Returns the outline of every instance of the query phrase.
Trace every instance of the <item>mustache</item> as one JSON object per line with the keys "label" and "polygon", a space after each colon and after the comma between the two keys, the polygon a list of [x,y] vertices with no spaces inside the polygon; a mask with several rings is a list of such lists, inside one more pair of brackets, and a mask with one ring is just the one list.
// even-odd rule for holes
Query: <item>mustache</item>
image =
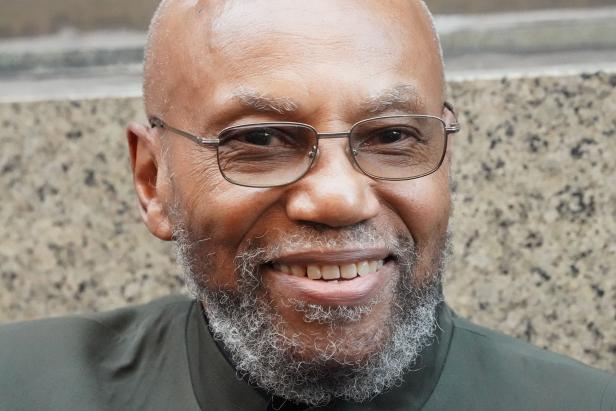
{"label": "mustache", "polygon": [[[406,231],[399,231],[388,225],[367,221],[340,228],[334,228],[316,224],[298,224],[292,227],[273,228],[247,239],[233,258],[234,271],[238,288],[246,290],[256,289],[261,286],[261,266],[271,263],[285,255],[308,251],[336,252],[340,250],[375,248],[387,250],[389,257],[395,260],[402,269],[410,270],[419,256],[413,236]],[[211,238],[196,234],[190,228],[190,224],[178,218],[174,227],[174,236],[177,260],[184,268],[186,281],[189,289],[193,291],[205,288],[209,282],[209,273],[216,271],[216,252]]]}
{"label": "mustache", "polygon": [[396,231],[389,227],[377,227],[374,223],[364,222],[342,228],[328,228],[314,227],[310,225],[300,225],[293,229],[272,229],[262,235],[256,236],[248,241],[246,246],[236,255],[236,260],[249,260],[253,263],[263,264],[272,262],[283,256],[309,251],[335,252],[341,250],[376,248],[388,250],[392,257],[397,258],[415,251],[415,241],[410,234]]}

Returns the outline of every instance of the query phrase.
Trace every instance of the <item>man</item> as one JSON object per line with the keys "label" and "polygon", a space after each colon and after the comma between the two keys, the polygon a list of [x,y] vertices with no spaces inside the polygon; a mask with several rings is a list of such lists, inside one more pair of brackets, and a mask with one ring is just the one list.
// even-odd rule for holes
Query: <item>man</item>
{"label": "man", "polygon": [[351,410],[616,409],[616,378],[458,319],[442,300],[441,283],[448,246],[448,221],[451,209],[449,179],[457,123],[452,106],[445,101],[442,58],[429,13],[421,2],[406,1],[170,0],[162,3],[153,21],[146,56],[144,93],[149,125],[130,124],[128,131],[131,163],[142,216],[149,230],[161,240],[175,240],[188,284],[197,299],[167,298],[142,306],[101,314],[6,326],[0,332],[0,409],[161,409],[202,410],[330,409]]}

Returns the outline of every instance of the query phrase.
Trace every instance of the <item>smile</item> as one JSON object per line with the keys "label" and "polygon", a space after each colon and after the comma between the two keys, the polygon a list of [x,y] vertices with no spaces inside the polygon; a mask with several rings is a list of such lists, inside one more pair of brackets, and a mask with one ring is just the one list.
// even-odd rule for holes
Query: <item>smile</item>
{"label": "smile", "polygon": [[311,280],[339,280],[337,279],[350,280],[358,276],[367,276],[376,273],[386,262],[382,259],[376,260],[363,260],[341,264],[320,264],[316,263],[308,264],[290,264],[274,263],[273,268],[278,271],[283,273],[290,274],[297,277],[306,277]]}
{"label": "smile", "polygon": [[274,293],[289,298],[324,305],[357,305],[366,304],[374,300],[391,280],[397,276],[397,266],[395,257],[391,255],[391,251],[385,248],[361,248],[341,250],[310,250],[288,253],[264,265],[264,280],[267,285]]}

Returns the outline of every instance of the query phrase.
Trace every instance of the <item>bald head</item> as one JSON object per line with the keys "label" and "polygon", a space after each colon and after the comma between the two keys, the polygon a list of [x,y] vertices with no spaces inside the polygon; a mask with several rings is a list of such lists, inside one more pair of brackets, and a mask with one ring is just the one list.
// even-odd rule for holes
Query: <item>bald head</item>
{"label": "bald head", "polygon": [[[234,36],[250,41],[253,34],[261,33],[266,26],[273,32],[288,32],[299,40],[302,33],[267,23],[268,18],[292,12],[293,5],[282,6],[275,1],[205,0],[162,0],[151,22],[146,46],[143,91],[147,113],[160,115],[185,103],[173,100],[174,91],[177,87],[202,88],[199,92],[207,94],[207,89],[213,90],[216,72],[229,69],[229,61],[224,60],[224,48],[232,45],[228,38]],[[335,26],[354,25],[353,20],[359,14],[374,14],[374,23],[385,24],[391,31],[384,36],[375,36],[377,41],[367,41],[366,47],[379,48],[378,39],[387,43],[397,36],[413,35],[408,40],[412,43],[424,42],[420,55],[415,56],[418,61],[409,61],[409,66],[425,60],[428,53],[430,59],[438,63],[432,74],[441,82],[441,96],[444,100],[444,76],[442,51],[431,13],[423,0],[403,0],[390,2],[370,1],[361,2],[345,0],[329,1],[301,2],[295,11],[305,15],[299,21],[308,27],[307,41],[319,40],[313,33],[326,33],[320,40],[325,42],[336,42],[334,30],[325,26],[322,13],[330,13],[331,17],[329,24]],[[270,53],[270,59],[286,59],[285,55],[276,51],[276,42],[259,51]],[[284,18],[277,21],[285,21],[297,26],[298,19],[292,20]],[[339,51],[344,58],[344,41],[340,41]],[[375,30],[366,30],[365,37],[374,36]],[[348,21],[340,25],[340,16]],[[318,20],[309,17],[320,15]],[[403,26],[413,29],[404,31]],[[357,30],[366,26],[358,25]],[[256,14],[249,9],[257,10]]]}

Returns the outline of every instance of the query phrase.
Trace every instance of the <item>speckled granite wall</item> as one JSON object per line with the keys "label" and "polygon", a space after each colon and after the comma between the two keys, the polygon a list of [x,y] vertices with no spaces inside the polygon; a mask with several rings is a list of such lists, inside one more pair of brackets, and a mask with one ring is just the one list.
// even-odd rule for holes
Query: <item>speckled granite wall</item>
{"label": "speckled granite wall", "polygon": [[616,73],[606,74],[455,83],[451,85],[453,99],[460,108],[465,131],[458,141],[455,171],[457,188],[453,226],[456,233],[455,254],[446,291],[455,308],[478,322],[531,341],[537,345],[567,354],[593,365],[616,371]]}
{"label": "speckled granite wall", "polygon": [[[589,75],[451,82],[451,97],[459,109],[464,131],[455,141],[455,255],[449,270],[446,293],[455,309],[476,321],[608,370],[616,370],[616,73]],[[101,310],[149,299],[182,288],[170,246],[151,237],[139,220],[132,189],[123,129],[128,120],[143,118],[139,99],[109,99],[74,102],[17,103],[0,106],[0,322],[89,310]]]}

